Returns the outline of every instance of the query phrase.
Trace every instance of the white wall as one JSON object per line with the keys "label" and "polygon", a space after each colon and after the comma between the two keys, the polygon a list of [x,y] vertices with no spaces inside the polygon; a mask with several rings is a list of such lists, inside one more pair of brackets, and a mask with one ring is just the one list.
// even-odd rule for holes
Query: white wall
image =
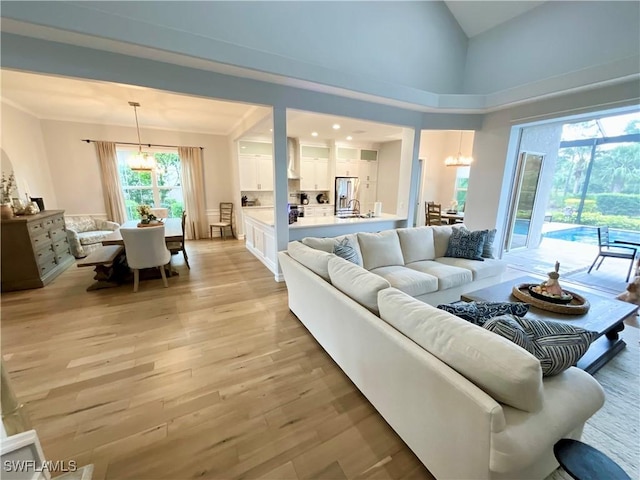
{"label": "white wall", "polygon": [[[51,169],[51,176],[59,206],[71,215],[82,214],[105,215],[99,166],[93,143],[85,143],[80,140],[87,139],[121,142],[137,142],[136,128],[49,120],[42,120],[42,131]],[[207,210],[217,210],[220,201],[232,201],[239,209],[240,199],[234,197],[231,159],[227,137],[222,136],[141,128],[141,137],[143,142],[157,144],[204,147],[203,153]]]}
{"label": "white wall", "polygon": [[523,15],[470,39],[468,49],[463,93],[490,93],[547,79],[555,79],[564,74],[575,73],[577,77],[571,80],[585,84],[586,77],[598,81],[621,77],[624,71],[637,74],[640,51],[640,3],[631,1],[550,1],[541,5]]}
{"label": "white wall", "polygon": [[400,171],[402,148],[402,140],[392,141],[380,144],[378,155],[378,175],[377,200],[382,202],[382,209],[384,213],[396,214],[399,200],[398,191],[400,176]]}
{"label": "white wall", "polygon": [[[47,209],[61,208],[57,199],[51,177],[46,148],[44,142],[40,122],[37,118],[3,102],[1,102],[1,132],[0,143],[2,147],[2,169],[4,170],[9,161],[13,167],[21,196],[24,200],[24,192],[34,197],[42,197]],[[10,172],[4,172],[8,176]]]}
{"label": "white wall", "polygon": [[460,91],[465,59],[467,38],[443,2],[386,2],[88,2],[81,4],[54,5],[36,1],[29,5],[3,5],[3,16],[33,20],[38,23],[135,44],[159,48],[201,58],[309,80],[325,76],[329,83],[346,81],[356,90],[373,79],[435,92],[452,93]]}

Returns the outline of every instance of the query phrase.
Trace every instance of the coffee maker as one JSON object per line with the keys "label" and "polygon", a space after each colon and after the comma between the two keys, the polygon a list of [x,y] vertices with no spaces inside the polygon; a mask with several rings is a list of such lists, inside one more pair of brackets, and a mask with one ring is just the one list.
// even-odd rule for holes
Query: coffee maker
{"label": "coffee maker", "polygon": [[309,197],[307,193],[301,192],[300,195],[301,204],[304,205],[308,205],[309,203]]}

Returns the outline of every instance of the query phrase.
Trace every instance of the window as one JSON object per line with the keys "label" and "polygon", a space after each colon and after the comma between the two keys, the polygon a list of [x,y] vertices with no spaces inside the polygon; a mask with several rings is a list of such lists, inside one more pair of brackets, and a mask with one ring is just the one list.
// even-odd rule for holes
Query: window
{"label": "window", "polygon": [[466,199],[468,184],[469,177],[470,167],[457,167],[455,186],[454,197],[458,204],[458,210],[464,210],[464,204],[466,203]]}
{"label": "window", "polygon": [[140,218],[136,206],[144,204],[159,208],[167,208],[169,212],[169,217],[176,218],[181,217],[184,206],[180,174],[181,170],[180,159],[176,150],[152,150],[156,160],[156,167],[150,172],[137,172],[130,169],[127,162],[130,155],[137,153],[137,149],[123,148],[117,148],[117,152],[120,178],[123,190],[127,215],[127,220],[135,220]]}

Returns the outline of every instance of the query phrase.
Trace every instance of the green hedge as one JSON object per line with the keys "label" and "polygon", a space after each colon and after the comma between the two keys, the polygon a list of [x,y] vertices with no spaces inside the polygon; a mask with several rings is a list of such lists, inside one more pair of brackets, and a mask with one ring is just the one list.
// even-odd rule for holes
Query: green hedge
{"label": "green hedge", "polygon": [[632,194],[603,193],[596,195],[596,200],[598,211],[605,215],[621,215],[634,217],[638,217],[640,214],[640,195]]}
{"label": "green hedge", "polygon": [[[599,213],[583,213],[579,224],[583,225],[598,226],[607,226],[611,228],[616,228],[635,231],[640,231],[640,217],[632,218],[620,215],[603,215]],[[562,221],[570,223],[577,223],[577,214],[574,214],[570,217],[557,218],[555,214],[555,221]]]}

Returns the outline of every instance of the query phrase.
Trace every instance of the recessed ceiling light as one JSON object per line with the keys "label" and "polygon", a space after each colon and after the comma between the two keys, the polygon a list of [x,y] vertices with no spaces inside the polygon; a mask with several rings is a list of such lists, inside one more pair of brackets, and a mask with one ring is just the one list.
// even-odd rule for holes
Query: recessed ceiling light
{"label": "recessed ceiling light", "polygon": [[335,130],[339,130],[341,127],[340,125],[336,123],[337,124],[333,124],[332,128]]}
{"label": "recessed ceiling light", "polygon": [[271,132],[273,132],[273,129],[268,130]]}
{"label": "recessed ceiling light", "polygon": [[346,139],[350,141],[351,140],[354,138],[351,136],[347,136]]}
{"label": "recessed ceiling light", "polygon": [[241,149],[245,149],[247,147],[245,146],[241,146]]}
{"label": "recessed ceiling light", "polygon": [[317,132],[313,132],[310,134],[314,137],[317,137],[318,135],[318,133]]}

